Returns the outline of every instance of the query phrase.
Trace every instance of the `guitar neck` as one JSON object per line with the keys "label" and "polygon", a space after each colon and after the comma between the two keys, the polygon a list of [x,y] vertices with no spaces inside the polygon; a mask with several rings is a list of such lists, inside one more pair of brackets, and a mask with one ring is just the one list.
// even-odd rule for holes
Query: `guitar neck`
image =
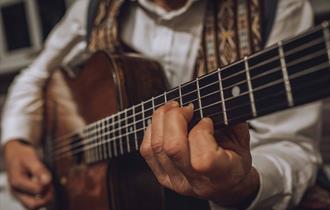
{"label": "guitar neck", "polygon": [[60,147],[55,151],[56,157],[60,158],[69,154],[75,156],[78,162],[82,161],[89,163],[100,161],[137,151],[141,143],[146,128],[151,122],[152,113],[159,107],[170,101],[175,100],[182,106],[194,103],[194,115],[191,122],[191,126],[197,123],[201,118],[206,117],[212,118],[216,127],[221,127],[242,122],[292,107],[300,105],[326,97],[330,95],[330,34],[329,23],[326,22],[297,37],[282,41],[266,49],[227,66],[172,89],[154,97],[87,126],[79,132],[71,136],[71,153]]}

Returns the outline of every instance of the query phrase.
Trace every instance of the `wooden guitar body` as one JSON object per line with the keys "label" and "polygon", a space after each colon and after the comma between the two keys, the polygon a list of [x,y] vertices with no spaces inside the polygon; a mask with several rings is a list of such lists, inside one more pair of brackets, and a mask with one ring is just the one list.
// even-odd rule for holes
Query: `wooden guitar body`
{"label": "wooden guitar body", "polygon": [[178,209],[204,209],[209,207],[206,202],[180,196],[161,187],[139,154],[135,153],[120,157],[91,164],[86,163],[84,155],[74,157],[69,155],[63,158],[57,159],[55,154],[51,153],[51,148],[57,145],[64,145],[68,147],[78,143],[75,139],[61,139],[61,136],[74,132],[87,125],[117,112],[125,108],[164,91],[167,87],[167,83],[159,65],[155,62],[136,56],[125,55],[121,56],[111,56],[104,51],[100,51],[93,55],[86,63],[80,72],[74,75],[63,71],[56,71],[50,79],[45,88],[45,127],[43,136],[45,143],[44,149],[46,162],[53,173],[55,193],[55,201],[51,208],[61,210],[126,210],[141,209],[145,210]]}

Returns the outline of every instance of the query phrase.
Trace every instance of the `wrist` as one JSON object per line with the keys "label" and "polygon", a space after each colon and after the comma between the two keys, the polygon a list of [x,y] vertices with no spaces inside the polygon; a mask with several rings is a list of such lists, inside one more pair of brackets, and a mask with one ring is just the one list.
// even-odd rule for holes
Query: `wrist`
{"label": "wrist", "polygon": [[12,140],[8,140],[3,146],[3,151],[5,156],[6,154],[6,152],[11,148],[15,148],[23,146],[31,146],[31,145],[28,141],[21,139],[10,139]]}
{"label": "wrist", "polygon": [[260,187],[260,184],[259,175],[257,171],[253,166],[249,172],[240,183],[230,189],[222,194],[226,196],[221,196],[221,198],[212,200],[216,203],[221,206],[232,208],[244,209],[248,207],[250,205],[257,195]]}

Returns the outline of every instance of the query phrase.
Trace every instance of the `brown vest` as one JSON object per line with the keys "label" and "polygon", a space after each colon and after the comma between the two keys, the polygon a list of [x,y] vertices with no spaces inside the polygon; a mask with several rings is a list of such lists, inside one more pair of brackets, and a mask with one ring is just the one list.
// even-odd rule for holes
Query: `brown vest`
{"label": "brown vest", "polygon": [[[209,0],[204,22],[203,35],[195,67],[195,76],[202,75],[218,68],[234,62],[261,49],[262,44],[261,29],[261,0]],[[125,51],[124,47],[119,38],[118,29],[119,28],[118,21],[121,12],[124,8],[127,2],[123,0],[101,0],[99,4],[97,14],[94,20],[93,29],[91,33],[88,48],[89,52],[94,52],[98,50],[107,50],[112,53],[120,53]]]}

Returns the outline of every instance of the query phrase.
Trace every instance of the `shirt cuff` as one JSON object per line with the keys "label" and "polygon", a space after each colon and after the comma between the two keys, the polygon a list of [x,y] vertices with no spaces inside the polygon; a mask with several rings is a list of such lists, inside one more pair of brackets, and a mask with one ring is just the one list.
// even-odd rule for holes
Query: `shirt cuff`
{"label": "shirt cuff", "polygon": [[[284,178],[282,178],[282,175],[272,158],[267,156],[263,154],[252,154],[253,160],[253,166],[257,171],[259,175],[260,185],[257,195],[250,205],[246,210],[264,209],[268,209],[272,208],[275,204],[278,205],[282,205],[280,200],[284,199]],[[283,209],[285,209],[284,205]]]}
{"label": "shirt cuff", "polygon": [[33,118],[34,119],[23,117],[14,117],[16,118],[10,117],[12,118],[8,118],[2,122],[1,144],[3,146],[10,141],[15,139],[19,139],[25,141],[26,141],[35,145],[39,142],[41,129],[40,126],[40,120]]}

